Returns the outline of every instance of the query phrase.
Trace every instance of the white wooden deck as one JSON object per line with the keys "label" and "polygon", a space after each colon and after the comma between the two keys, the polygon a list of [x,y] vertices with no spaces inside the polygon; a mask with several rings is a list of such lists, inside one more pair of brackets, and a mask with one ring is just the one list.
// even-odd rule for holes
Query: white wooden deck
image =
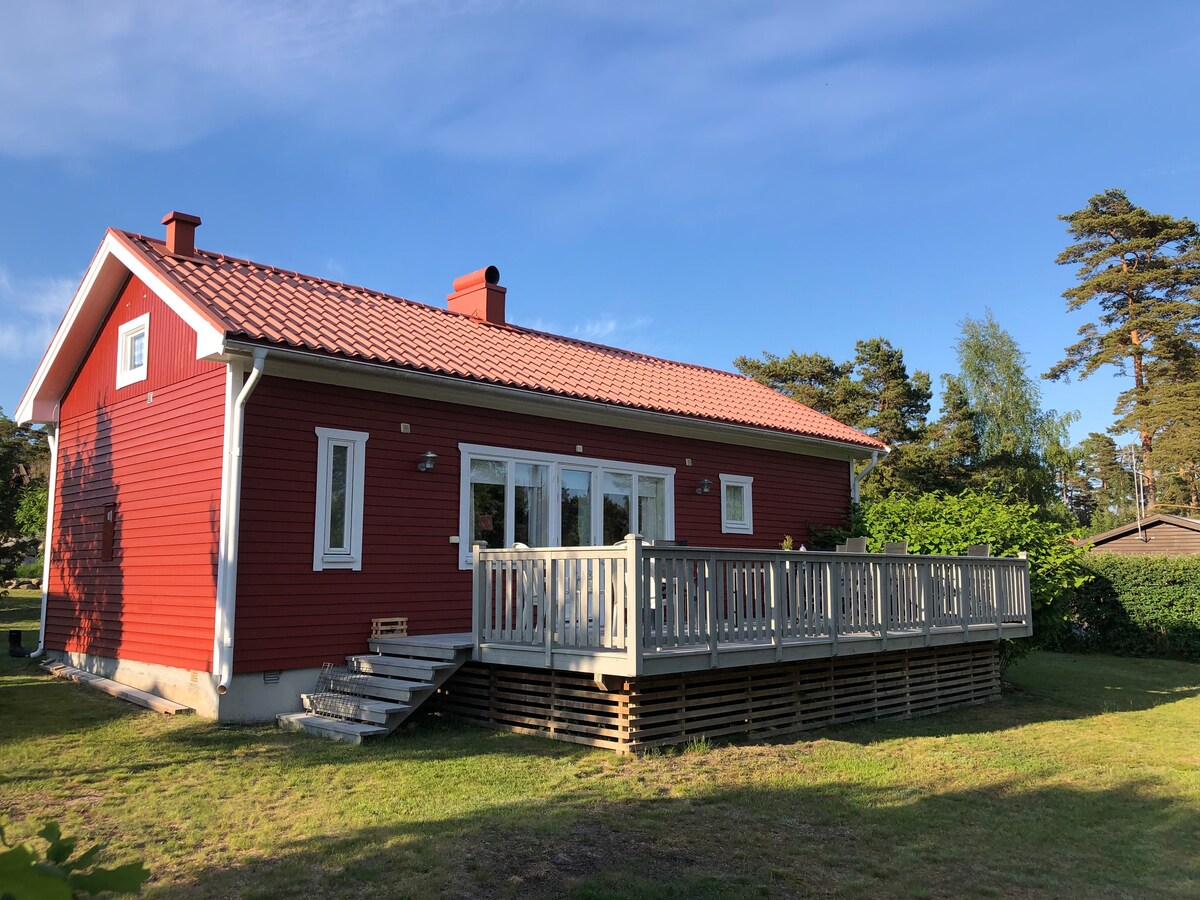
{"label": "white wooden deck", "polygon": [[652,675],[1023,637],[1032,634],[1028,562],[1024,559],[737,550],[650,545],[633,536],[613,547],[478,550],[475,554],[473,657],[480,662],[619,676]]}

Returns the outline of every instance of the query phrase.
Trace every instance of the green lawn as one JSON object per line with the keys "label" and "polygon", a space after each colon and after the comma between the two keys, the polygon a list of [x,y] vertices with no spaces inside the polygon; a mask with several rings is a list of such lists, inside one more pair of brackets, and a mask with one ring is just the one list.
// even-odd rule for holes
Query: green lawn
{"label": "green lawn", "polygon": [[[770,745],[698,747],[639,759],[427,720],[389,739],[356,749],[263,727],[221,727],[190,717],[163,717],[45,675],[32,663],[3,657],[0,667],[0,806],[11,834],[25,838],[47,818],[60,819],[67,833],[109,841],[108,863],[142,858],[154,874],[146,893],[163,897],[470,897],[963,896],[1200,896],[1200,666],[1187,663],[1036,654],[1013,669],[1003,701],[923,719],[845,727]],[[37,628],[34,602],[2,600],[3,627]]]}

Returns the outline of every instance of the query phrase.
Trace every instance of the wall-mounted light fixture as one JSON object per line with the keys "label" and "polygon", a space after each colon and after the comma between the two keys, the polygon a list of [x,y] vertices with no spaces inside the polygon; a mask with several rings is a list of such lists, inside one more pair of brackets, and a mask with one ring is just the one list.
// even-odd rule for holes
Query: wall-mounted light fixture
{"label": "wall-mounted light fixture", "polygon": [[701,495],[710,493],[712,482],[707,478],[702,480],[696,488],[694,492]]}
{"label": "wall-mounted light fixture", "polygon": [[434,468],[435,462],[437,458],[437,454],[432,451],[428,451],[421,455],[418,465],[418,470],[422,472],[430,471]]}

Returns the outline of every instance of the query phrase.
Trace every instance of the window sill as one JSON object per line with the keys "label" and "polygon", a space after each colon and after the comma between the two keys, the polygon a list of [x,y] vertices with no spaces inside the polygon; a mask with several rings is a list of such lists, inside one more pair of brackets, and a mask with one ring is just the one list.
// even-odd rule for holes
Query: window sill
{"label": "window sill", "polygon": [[357,571],[361,569],[361,562],[358,558],[341,555],[337,556],[323,556],[319,565],[314,567],[314,571],[320,571],[326,569],[338,569],[342,570],[349,569]]}

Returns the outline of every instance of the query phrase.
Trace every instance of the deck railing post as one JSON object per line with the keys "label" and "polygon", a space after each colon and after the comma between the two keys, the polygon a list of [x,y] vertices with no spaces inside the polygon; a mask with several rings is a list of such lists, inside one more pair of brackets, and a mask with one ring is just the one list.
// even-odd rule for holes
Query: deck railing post
{"label": "deck railing post", "polygon": [[644,608],[646,601],[643,590],[643,537],[638,534],[629,534],[625,536],[626,559],[625,588],[625,603],[627,627],[627,638],[628,674],[634,677],[640,676],[643,670],[643,636]]}
{"label": "deck railing post", "polygon": [[920,613],[922,619],[924,638],[924,646],[928,647],[931,642],[931,635],[933,612],[933,563],[926,561],[920,564],[921,572],[919,577]]}
{"label": "deck railing post", "polygon": [[559,567],[555,559],[551,558],[545,562],[548,570],[543,599],[542,618],[545,666],[552,669],[554,636],[557,627],[558,613],[557,609],[559,593],[558,587]]}
{"label": "deck railing post", "polygon": [[715,554],[710,554],[707,560],[707,564],[709,568],[707,582],[708,638],[712,668],[716,668],[718,660],[720,633],[722,627],[720,606],[724,593],[723,587],[724,583],[723,576],[724,567],[718,560]]}
{"label": "deck railing post", "polygon": [[973,573],[973,567],[960,562],[958,566],[959,574],[959,602],[961,617],[961,626],[963,634],[963,640],[966,641],[969,630],[969,621],[970,607],[973,602]]}
{"label": "deck railing post", "polygon": [[990,572],[991,588],[994,607],[997,640],[1002,639],[1003,635],[1003,621],[1000,585],[1005,583],[1004,579],[998,579],[998,574],[995,565],[993,565]]}
{"label": "deck railing post", "polygon": [[769,592],[768,600],[770,608],[772,639],[775,650],[776,661],[782,660],[783,652],[781,604],[781,582],[780,571],[782,567],[782,561],[773,558],[767,562],[771,572],[771,576],[767,587]]}
{"label": "deck railing post", "polygon": [[888,633],[888,608],[886,562],[872,562],[872,567],[874,571],[874,587],[876,611],[876,623],[879,631],[881,651],[886,650]]}
{"label": "deck railing post", "polygon": [[1017,556],[1026,563],[1022,568],[1021,579],[1023,583],[1022,614],[1026,624],[1026,636],[1032,636],[1033,632],[1032,617],[1032,599],[1030,573],[1027,552],[1021,551]]}
{"label": "deck railing post", "polygon": [[484,580],[485,562],[481,557],[480,551],[486,548],[486,542],[477,542],[472,544],[473,556],[473,612],[474,619],[473,626],[475,650],[474,655],[478,660],[487,620],[485,602]]}
{"label": "deck railing post", "polygon": [[842,588],[841,569],[840,563],[825,561],[826,587],[825,592],[829,633],[834,655],[836,655],[841,621]]}

